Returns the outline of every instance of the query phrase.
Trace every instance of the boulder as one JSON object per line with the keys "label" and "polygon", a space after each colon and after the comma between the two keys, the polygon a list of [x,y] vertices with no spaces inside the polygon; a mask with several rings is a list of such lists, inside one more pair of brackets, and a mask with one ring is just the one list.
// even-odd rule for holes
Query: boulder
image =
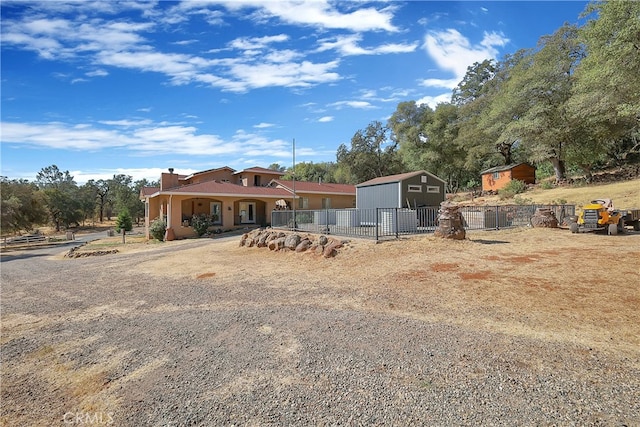
{"label": "boulder", "polygon": [[304,252],[308,250],[311,247],[312,243],[308,238],[305,238],[299,243],[295,249],[295,252]]}
{"label": "boulder", "polygon": [[343,246],[342,242],[338,241],[332,240],[324,247],[323,256],[326,258],[334,257],[337,253],[337,249],[342,247]]}
{"label": "boulder", "polygon": [[269,242],[268,247],[270,250],[275,251],[283,249],[285,246],[285,238],[283,237],[279,237]]}
{"label": "boulder", "polygon": [[299,243],[300,243],[301,239],[300,235],[296,234],[289,234],[286,238],[285,236],[285,241],[284,243],[285,247],[291,250],[295,250]]}
{"label": "boulder", "polygon": [[534,228],[558,228],[558,221],[554,213],[551,209],[547,208],[537,208],[535,214],[530,220],[531,224]]}

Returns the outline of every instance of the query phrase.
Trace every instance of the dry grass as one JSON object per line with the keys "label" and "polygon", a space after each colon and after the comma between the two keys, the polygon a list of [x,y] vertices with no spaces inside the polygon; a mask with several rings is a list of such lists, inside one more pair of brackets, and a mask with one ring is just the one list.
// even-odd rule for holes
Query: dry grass
{"label": "dry grass", "polygon": [[235,240],[179,251],[173,257],[140,263],[141,272],[163,276],[187,277],[211,281],[212,286],[249,281],[284,290],[282,304],[305,304],[389,313],[519,336],[527,336],[552,341],[577,343],[607,351],[638,353],[640,348],[637,326],[640,322],[640,266],[640,234],[613,236],[590,234],[575,235],[560,229],[517,229],[470,233],[465,241],[450,241],[428,236],[376,244],[370,241],[355,240],[342,249],[335,259],[327,259],[311,254],[272,252],[265,248],[241,248]]}
{"label": "dry grass", "polygon": [[[613,200],[616,207],[621,208],[640,208],[640,179],[626,181],[607,184],[593,185],[582,187],[572,187],[568,186],[548,189],[544,189],[539,186],[520,195],[521,198],[531,200],[532,203],[539,204],[560,204],[560,201],[564,201],[568,204],[574,204],[578,207],[582,206],[597,198],[609,198]],[[497,196],[474,198],[473,203],[478,204],[496,204],[513,203],[513,200],[502,200]],[[464,194],[455,198],[455,201],[462,203],[471,201],[468,195]]]}

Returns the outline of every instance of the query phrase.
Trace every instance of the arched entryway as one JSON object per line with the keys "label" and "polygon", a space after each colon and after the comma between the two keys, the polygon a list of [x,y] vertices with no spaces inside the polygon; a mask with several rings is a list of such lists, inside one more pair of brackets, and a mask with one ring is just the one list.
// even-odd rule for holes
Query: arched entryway
{"label": "arched entryway", "polygon": [[210,198],[192,198],[181,201],[181,221],[183,226],[191,226],[191,220],[194,215],[206,215],[210,217],[212,225],[223,225],[223,219],[222,211],[223,207],[223,202],[219,200]]}

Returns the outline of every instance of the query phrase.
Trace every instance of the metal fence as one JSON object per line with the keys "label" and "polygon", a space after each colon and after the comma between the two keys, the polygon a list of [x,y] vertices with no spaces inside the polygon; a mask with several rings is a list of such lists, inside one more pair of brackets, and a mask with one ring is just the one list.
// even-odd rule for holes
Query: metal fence
{"label": "metal fence", "polygon": [[[422,207],[417,209],[394,208],[305,210],[280,210],[272,212],[271,223],[272,228],[283,228],[322,234],[330,234],[351,237],[378,239],[414,234],[431,233],[437,228],[438,207]],[[466,230],[488,230],[527,226],[538,207],[552,210],[560,223],[565,217],[575,215],[575,205],[502,205],[500,206],[461,206],[460,211],[464,218]]]}

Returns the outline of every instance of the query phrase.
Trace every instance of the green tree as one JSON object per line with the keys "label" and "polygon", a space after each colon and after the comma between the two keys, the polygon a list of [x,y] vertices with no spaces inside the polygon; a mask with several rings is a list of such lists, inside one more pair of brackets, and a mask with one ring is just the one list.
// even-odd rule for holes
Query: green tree
{"label": "green tree", "polygon": [[637,158],[640,151],[640,66],[640,2],[630,1],[597,1],[589,4],[583,16],[592,18],[578,31],[587,53],[575,70],[575,83],[573,87],[569,108],[572,118],[586,122],[599,139],[609,144],[609,155],[618,162],[628,161],[629,156]]}
{"label": "green tree", "polygon": [[115,224],[115,229],[119,234],[122,230],[126,231],[130,231],[133,229],[133,225],[132,218],[128,211],[125,209],[119,213]]}
{"label": "green tree", "polygon": [[412,170],[419,170],[425,168],[424,162],[422,158],[423,154],[428,143],[428,136],[426,133],[426,126],[433,121],[434,112],[430,107],[424,104],[418,105],[413,101],[400,102],[395,111],[388,121],[388,126],[392,132],[391,137],[399,146],[398,152],[406,168]]}
{"label": "green tree", "polygon": [[351,140],[351,149],[347,148],[344,143],[340,145],[337,152],[337,159],[338,163],[349,170],[354,184],[375,178],[400,173],[403,167],[402,161],[397,151],[398,144],[389,138],[389,129],[377,120],[368,125],[366,129],[357,131]]}
{"label": "green tree", "polygon": [[100,223],[103,223],[105,210],[109,202],[109,186],[110,182],[107,180],[100,179],[96,181],[90,180],[89,182],[95,189],[97,201],[97,207],[99,214],[99,219]]}
{"label": "green tree", "polygon": [[0,177],[0,225],[2,234],[9,233],[17,233],[24,230],[31,230],[35,225],[44,224],[47,220],[47,213],[44,194],[38,189],[36,185],[25,180],[10,180],[5,177]]}
{"label": "green tree", "polygon": [[62,172],[55,164],[41,169],[36,178],[36,183],[43,192],[45,196],[46,204],[51,221],[56,226],[56,231],[60,231],[61,226],[69,227],[73,223],[79,223],[82,217],[78,200],[78,188],[73,178],[68,171]]}
{"label": "green tree", "polygon": [[[322,162],[318,163],[310,162],[300,162],[295,165],[295,178],[297,181],[316,182],[336,182],[333,176],[333,172],[336,168],[336,165],[331,162]],[[293,179],[293,171],[290,167],[282,179],[289,180]]]}

